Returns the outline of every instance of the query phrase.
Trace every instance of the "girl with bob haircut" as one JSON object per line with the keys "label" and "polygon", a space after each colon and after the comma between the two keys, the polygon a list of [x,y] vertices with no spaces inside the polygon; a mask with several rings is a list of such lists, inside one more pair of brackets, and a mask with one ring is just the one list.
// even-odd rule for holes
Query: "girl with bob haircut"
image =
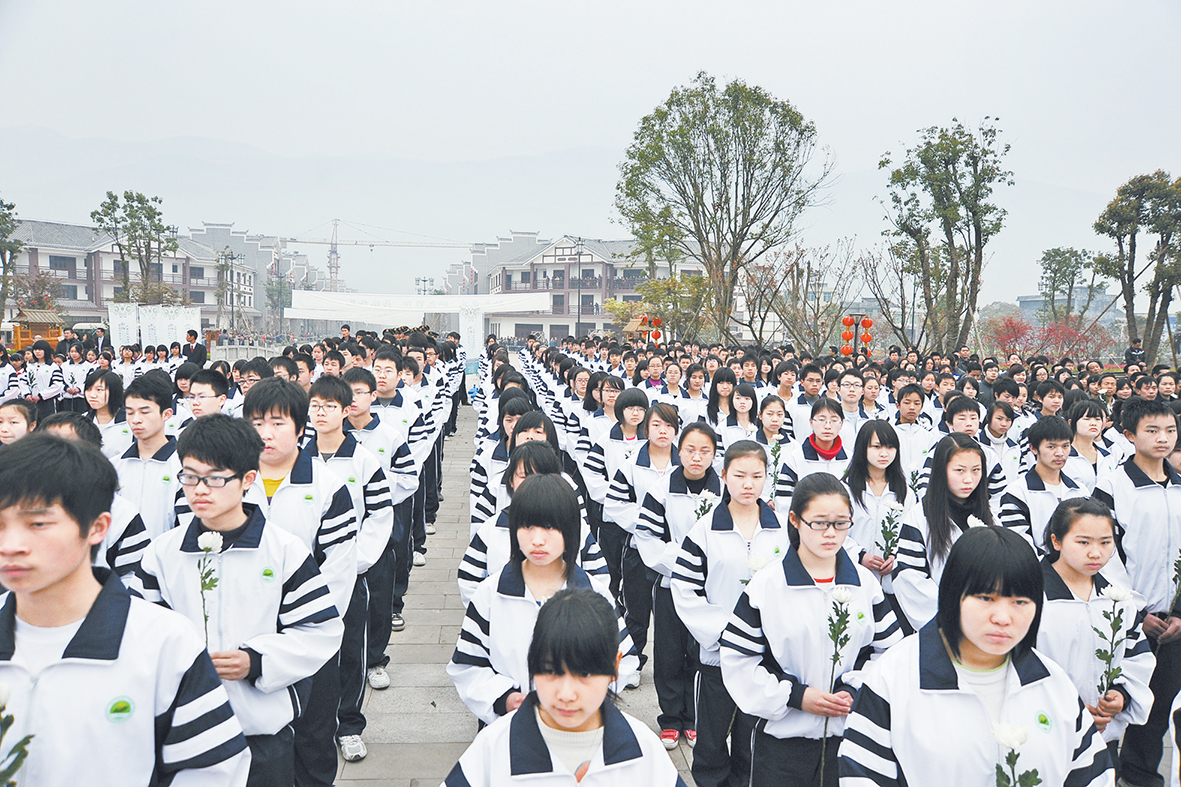
{"label": "girl with bob haircut", "polygon": [[[588,588],[610,600],[609,591],[592,582],[577,562],[580,526],[577,499],[566,481],[559,475],[537,475],[526,478],[519,486],[509,509],[510,559],[505,566],[479,583],[470,601],[452,659],[447,669],[463,702],[482,722],[489,724],[520,706],[529,688],[529,676],[526,661],[529,644],[520,634],[533,629],[539,607],[562,588]],[[625,679],[638,669],[638,658],[621,618],[617,624],[617,642],[621,659],[621,677]]]}
{"label": "girl with bob haircut", "polygon": [[126,416],[123,404],[123,389],[122,378],[117,373],[99,368],[88,374],[84,383],[84,397],[89,408],[88,416],[98,427],[102,435],[102,453],[109,459],[117,458],[127,450],[135,439],[126,420]]}
{"label": "girl with bob haircut", "polygon": [[702,511],[685,537],[676,558],[671,579],[671,591],[677,613],[698,644],[700,665],[697,692],[697,739],[693,759],[693,778],[700,787],[719,787],[727,783],[745,784],[750,778],[750,738],[755,720],[739,710],[723,681],[719,641],[745,584],[751,580],[755,570],[776,563],[789,547],[788,534],[767,503],[760,499],[766,482],[766,451],[755,441],[741,441],[727,448],[723,461],[722,480],[725,490],[719,501],[700,500],[694,512]]}
{"label": "girl with bob haircut", "polygon": [[976,524],[991,525],[993,521],[984,474],[987,466],[984,453],[978,442],[966,434],[954,433],[943,438],[935,447],[928,486],[921,504],[908,510],[900,532],[898,552],[892,577],[893,590],[905,616],[914,630],[920,629],[936,614],[939,584],[949,552],[957,539]]}
{"label": "girl with bob haircut", "polygon": [[759,430],[759,426],[755,411],[758,401],[757,392],[751,384],[743,382],[736,386],[731,397],[732,411],[726,418],[719,433],[723,451],[726,446],[742,440],[753,440]]}
{"label": "girl with bob haircut", "polygon": [[1098,480],[1114,470],[1118,464],[1118,457],[1103,444],[1102,434],[1108,418],[1106,409],[1099,401],[1084,399],[1073,406],[1068,413],[1068,420],[1074,436],[1070,453],[1062,472],[1083,486],[1089,493],[1093,493]]}
{"label": "girl with bob haircut", "polygon": [[824,472],[839,478],[845,474],[849,458],[840,436],[844,423],[845,415],[839,401],[822,396],[812,406],[809,424],[810,434],[791,444],[782,453],[777,482],[773,491],[775,508],[785,523],[794,488],[799,481],[813,473]]}
{"label": "girl with bob haircut", "polygon": [[[872,572],[855,564],[842,545],[853,520],[849,493],[835,476],[818,472],[801,481],[792,499],[788,527],[790,547],[778,562],[755,573],[740,596],[720,641],[722,672],[726,687],[742,711],[760,719],[752,738],[750,785],[757,787],[776,785],[818,785],[836,787],[838,780],[837,755],[844,717],[851,710],[862,666],[903,637],[896,618]],[[829,621],[841,608],[858,624],[845,627],[847,638],[834,665],[834,646],[825,642]]]}
{"label": "girl with bob haircut", "polygon": [[586,589],[560,590],[539,609],[525,660],[533,690],[519,702],[519,709],[480,732],[447,777],[445,784],[484,787],[512,784],[652,785],[663,787],[684,785],[675,768],[645,724],[618,710],[612,702],[611,683],[617,680],[618,665],[616,618],[608,601]]}
{"label": "girl with bob haircut", "polygon": [[[1105,503],[1089,497],[1066,500],[1059,504],[1047,526],[1043,539],[1048,553],[1042,560],[1046,599],[1037,640],[1038,649],[1066,669],[1108,747],[1113,764],[1118,764],[1118,744],[1123,731],[1129,724],[1146,724],[1154,697],[1148,685],[1157,661],[1140,626],[1141,617],[1136,598],[1130,591],[1114,585],[1100,573],[1115,552],[1116,523]],[[1121,671],[1115,681],[1104,681],[1105,666],[1095,655],[1096,649],[1110,650],[1113,611],[1118,613],[1121,624],[1115,639],[1123,642],[1115,649],[1111,665]],[[1106,684],[1101,693],[1099,683]]]}
{"label": "girl with bob haircut", "polygon": [[1011,772],[1007,758],[1016,753],[1015,774],[1026,775],[1035,769],[1042,785],[1112,785],[1113,776],[1106,748],[1065,669],[1035,649],[1044,602],[1043,574],[1033,551],[1021,536],[1004,528],[986,526],[969,529],[950,549],[939,587],[937,615],[914,636],[908,637],[864,670],[861,688],[845,726],[839,764],[842,783],[887,785],[920,784],[991,785]]}
{"label": "girl with bob haircut", "polygon": [[[523,442],[512,450],[507,467],[498,484],[503,496],[503,504],[499,496],[496,514],[481,522],[471,540],[460,564],[457,578],[462,602],[467,605],[479,582],[505,565],[511,556],[511,542],[508,513],[513,493],[531,475],[559,474],[577,492],[575,482],[561,471],[561,462],[549,442],[533,440]],[[609,571],[598,545],[588,526],[582,499],[579,494],[581,548],[576,559],[586,572],[605,587],[609,587]]]}

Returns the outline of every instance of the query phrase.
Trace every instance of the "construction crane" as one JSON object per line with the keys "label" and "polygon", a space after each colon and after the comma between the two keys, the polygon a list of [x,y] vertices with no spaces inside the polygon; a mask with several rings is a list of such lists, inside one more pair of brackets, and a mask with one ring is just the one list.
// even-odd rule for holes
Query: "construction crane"
{"label": "construction crane", "polygon": [[284,243],[322,245],[329,246],[328,255],[329,291],[338,292],[339,270],[339,246],[352,246],[422,248],[454,248],[471,249],[471,244],[448,242],[402,242],[380,241],[346,240],[342,241],[338,239],[338,229],[339,219],[333,219],[332,237],[328,240],[312,240],[284,237],[279,240]]}

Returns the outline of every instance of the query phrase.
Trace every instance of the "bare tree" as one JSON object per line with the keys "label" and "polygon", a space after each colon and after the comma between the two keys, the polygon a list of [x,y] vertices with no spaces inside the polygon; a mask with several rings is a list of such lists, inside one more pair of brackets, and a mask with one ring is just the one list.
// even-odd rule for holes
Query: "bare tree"
{"label": "bare tree", "polygon": [[765,280],[778,282],[771,299],[771,308],[786,338],[799,350],[806,349],[816,356],[841,331],[840,318],[848,311],[849,303],[862,289],[861,272],[864,267],[863,255],[857,253],[854,240],[849,238],[824,247],[811,248],[798,244],[794,248],[773,252],[765,256],[767,271]]}

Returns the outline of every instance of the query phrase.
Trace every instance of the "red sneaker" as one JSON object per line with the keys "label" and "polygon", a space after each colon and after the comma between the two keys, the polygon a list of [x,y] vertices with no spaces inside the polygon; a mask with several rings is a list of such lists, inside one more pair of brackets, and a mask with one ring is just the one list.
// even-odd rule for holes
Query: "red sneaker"
{"label": "red sneaker", "polygon": [[679,730],[671,729],[663,729],[660,734],[660,739],[666,750],[671,750],[676,748],[678,744],[680,736]]}
{"label": "red sneaker", "polygon": [[691,748],[695,746],[696,740],[697,735],[695,730],[685,730],[684,733],[686,739]]}

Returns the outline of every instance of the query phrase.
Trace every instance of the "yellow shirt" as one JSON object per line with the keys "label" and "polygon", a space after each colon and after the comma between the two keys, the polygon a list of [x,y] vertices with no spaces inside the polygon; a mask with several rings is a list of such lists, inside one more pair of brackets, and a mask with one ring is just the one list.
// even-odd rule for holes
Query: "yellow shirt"
{"label": "yellow shirt", "polygon": [[285,477],[276,479],[263,478],[264,486],[268,500],[272,498],[275,492],[284,480]]}

